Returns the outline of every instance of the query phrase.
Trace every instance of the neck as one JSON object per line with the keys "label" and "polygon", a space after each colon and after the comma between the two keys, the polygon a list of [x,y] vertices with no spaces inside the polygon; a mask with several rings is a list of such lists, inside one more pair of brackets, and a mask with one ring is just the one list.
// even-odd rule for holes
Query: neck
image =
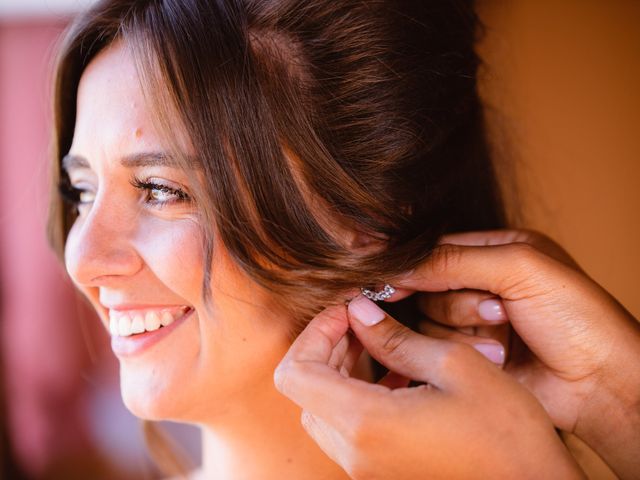
{"label": "neck", "polygon": [[254,399],[243,405],[236,404],[232,410],[225,412],[224,418],[218,418],[203,427],[203,457],[202,478],[224,480],[301,478],[310,479],[348,479],[346,473],[323,453],[317,445],[302,428],[300,421],[301,409],[280,394],[274,388],[266,395],[271,398]]}

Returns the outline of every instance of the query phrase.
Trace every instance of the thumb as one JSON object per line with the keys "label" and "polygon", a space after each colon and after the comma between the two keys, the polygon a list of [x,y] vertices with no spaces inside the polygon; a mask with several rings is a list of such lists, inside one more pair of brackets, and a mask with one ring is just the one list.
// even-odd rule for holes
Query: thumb
{"label": "thumb", "polygon": [[431,384],[443,390],[452,390],[461,385],[468,372],[472,372],[478,363],[487,363],[473,347],[462,343],[433,338],[414,332],[391,317],[373,302],[360,294],[348,304],[349,323],[352,329],[366,350],[378,361],[391,370],[406,377]]}

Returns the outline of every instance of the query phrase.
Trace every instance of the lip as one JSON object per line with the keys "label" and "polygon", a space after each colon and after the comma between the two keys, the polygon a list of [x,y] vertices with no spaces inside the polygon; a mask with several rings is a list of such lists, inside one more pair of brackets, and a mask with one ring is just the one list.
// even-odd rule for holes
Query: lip
{"label": "lip", "polygon": [[[192,308],[182,316],[166,327],[162,327],[154,331],[123,337],[116,335],[111,336],[111,347],[115,355],[120,358],[124,358],[133,357],[141,354],[152,347],[170,334],[192,315],[195,310]],[[119,310],[126,310],[120,307]]]}
{"label": "lip", "polygon": [[100,304],[107,310],[123,311],[138,310],[145,310],[156,309],[160,310],[169,309],[173,309],[182,307],[182,305],[170,305],[146,304],[118,304],[118,305]]}

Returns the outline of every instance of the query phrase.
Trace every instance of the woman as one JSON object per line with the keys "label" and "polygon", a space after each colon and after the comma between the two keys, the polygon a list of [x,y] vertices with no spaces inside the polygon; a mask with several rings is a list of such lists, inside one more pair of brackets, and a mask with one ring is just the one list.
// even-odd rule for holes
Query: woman
{"label": "woman", "polygon": [[[272,381],[274,369],[304,325],[324,307],[354,298],[358,287],[382,284],[420,263],[444,232],[503,227],[504,216],[484,138],[475,82],[477,59],[473,51],[476,21],[469,2],[334,1],[102,1],[74,23],[60,52],[55,87],[56,141],[54,183],[62,195],[53,200],[50,233],[76,286],[92,303],[112,337],[112,347],[119,360],[123,401],[134,414],[149,420],[169,419],[203,427],[203,478],[346,478],[346,473],[308,437],[299,422],[300,408],[278,393]],[[555,433],[552,422],[536,398],[493,365],[478,368],[500,385],[482,406],[458,403],[456,417],[467,432],[490,426],[475,452],[491,459],[497,473],[580,476],[578,468]],[[400,301],[398,316],[410,325],[412,303]],[[447,442],[431,451],[434,461],[454,453]],[[507,399],[510,407],[504,415],[492,416],[492,407]],[[372,381],[372,373],[363,370],[359,377]]]}

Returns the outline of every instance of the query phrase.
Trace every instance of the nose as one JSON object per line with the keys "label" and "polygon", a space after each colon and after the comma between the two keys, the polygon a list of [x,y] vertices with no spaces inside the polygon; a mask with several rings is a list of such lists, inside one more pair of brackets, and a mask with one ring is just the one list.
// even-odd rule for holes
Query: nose
{"label": "nose", "polygon": [[91,287],[102,286],[123,280],[132,276],[142,269],[143,261],[132,241],[136,226],[136,215],[126,212],[126,206],[120,204],[114,199],[99,195],[91,206],[88,212],[78,217],[70,231],[65,248],[65,262],[68,273],[77,284]]}

